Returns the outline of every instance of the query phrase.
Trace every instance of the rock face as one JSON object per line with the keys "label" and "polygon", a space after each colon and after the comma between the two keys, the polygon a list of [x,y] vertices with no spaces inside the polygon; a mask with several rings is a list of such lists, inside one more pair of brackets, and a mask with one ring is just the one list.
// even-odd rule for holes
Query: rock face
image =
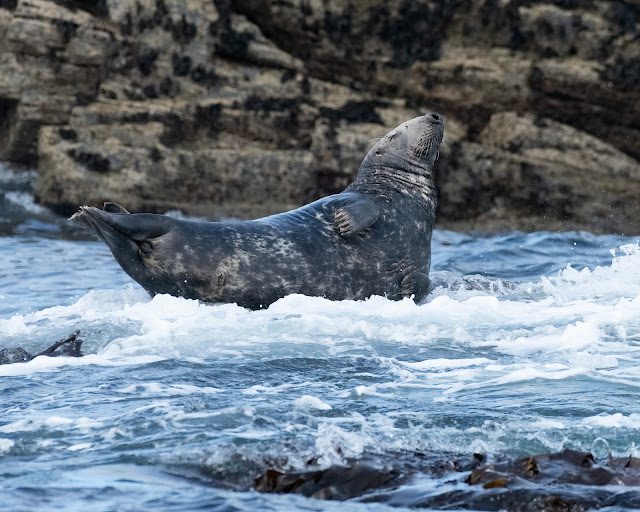
{"label": "rock face", "polygon": [[633,199],[640,196],[640,9],[635,1],[427,0],[289,0],[0,0],[0,158],[39,166],[38,199],[66,214],[81,204],[98,204],[107,199],[121,202],[133,211],[181,210],[194,215],[252,217],[286,209],[342,189],[352,177],[372,141],[402,121],[433,109],[447,116],[446,146],[441,156],[438,177],[441,193],[440,226],[461,229],[580,229],[640,234],[640,219]]}

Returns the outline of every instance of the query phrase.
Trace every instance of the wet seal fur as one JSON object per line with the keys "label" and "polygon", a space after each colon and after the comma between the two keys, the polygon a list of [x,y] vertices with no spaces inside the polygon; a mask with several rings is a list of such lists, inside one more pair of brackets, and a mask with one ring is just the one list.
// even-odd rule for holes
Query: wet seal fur
{"label": "wet seal fur", "polygon": [[420,300],[428,293],[432,229],[435,221],[437,194],[433,178],[433,168],[444,133],[444,124],[441,115],[430,113],[401,124],[376,143],[363,160],[354,182],[341,193],[329,196],[294,210],[250,221],[201,222],[180,220],[163,215],[145,213],[131,214],[116,203],[105,203],[104,210],[83,205],[71,219],[97,234],[108,246],[122,268],[151,294],[163,293],[211,302],[235,303],[253,309],[265,307],[286,295],[295,293],[337,300],[348,299],[360,300],[377,294],[396,300],[408,297]]}

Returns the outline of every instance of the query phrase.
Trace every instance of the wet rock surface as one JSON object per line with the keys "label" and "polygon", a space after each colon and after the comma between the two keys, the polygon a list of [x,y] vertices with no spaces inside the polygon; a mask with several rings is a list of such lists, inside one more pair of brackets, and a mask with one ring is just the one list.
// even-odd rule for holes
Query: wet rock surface
{"label": "wet rock surface", "polygon": [[[489,462],[484,455],[476,454],[466,458],[447,458],[417,454],[413,457],[399,456],[390,464],[382,466],[360,461],[344,466],[333,466],[313,471],[287,473],[268,468],[254,481],[254,488],[260,492],[293,493],[315,498],[336,500],[355,499],[364,502],[380,502],[397,506],[422,508],[527,511],[580,511],[609,507],[623,507],[634,508],[640,506],[640,460],[634,457],[612,458],[603,463],[596,463],[593,454],[566,449],[561,452],[513,459],[503,458]],[[425,479],[431,479],[432,484],[423,486]]]}
{"label": "wet rock surface", "polygon": [[251,217],[284,210],[342,189],[351,179],[372,140],[402,121],[432,109],[447,117],[446,147],[442,151],[438,178],[441,192],[440,226],[461,229],[580,229],[640,234],[640,221],[633,198],[640,194],[640,40],[640,9],[632,1],[546,2],[481,0],[442,2],[325,1],[131,0],[124,1],[20,0],[0,3],[0,159],[39,166],[38,200],[65,214],[79,205],[115,200],[133,211],[181,210],[192,215]]}
{"label": "wet rock surface", "polygon": [[4,348],[0,350],[0,365],[27,362],[39,356],[57,357],[61,356],[66,357],[80,357],[83,355],[81,349],[83,341],[79,336],[81,331],[75,331],[67,337],[62,339],[40,352],[33,354],[20,347],[10,348]]}

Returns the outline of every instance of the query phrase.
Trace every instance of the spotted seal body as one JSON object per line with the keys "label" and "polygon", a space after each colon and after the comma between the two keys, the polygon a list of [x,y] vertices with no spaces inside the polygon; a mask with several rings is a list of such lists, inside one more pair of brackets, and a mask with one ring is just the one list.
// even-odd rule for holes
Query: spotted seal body
{"label": "spotted seal body", "polygon": [[250,221],[201,222],[180,220],[162,215],[144,213],[132,214],[114,203],[106,203],[104,209],[83,206],[71,219],[93,231],[107,244],[121,267],[151,294],[164,293],[212,302],[235,303],[253,309],[265,307],[282,297],[294,293],[333,299],[362,299],[378,294],[394,299],[413,296],[417,302],[426,295],[429,285],[430,249],[432,228],[435,221],[436,193],[432,172],[445,127],[439,114],[431,113],[405,122],[377,142],[364,159],[353,182],[344,192],[326,197],[298,209]]}

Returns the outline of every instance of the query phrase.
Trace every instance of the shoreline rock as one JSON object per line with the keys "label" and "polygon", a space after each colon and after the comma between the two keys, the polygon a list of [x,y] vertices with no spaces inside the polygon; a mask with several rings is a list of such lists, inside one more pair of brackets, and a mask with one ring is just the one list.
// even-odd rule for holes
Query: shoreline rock
{"label": "shoreline rock", "polygon": [[428,0],[397,2],[332,0],[323,4],[300,0],[284,4],[267,0],[137,0],[19,0],[0,2],[0,159],[39,167],[36,199],[60,213],[69,214],[80,204],[116,200],[135,212],[179,209],[190,215],[249,218],[285,210],[342,189],[350,180],[373,139],[384,134],[388,128],[427,110],[437,110],[447,117],[446,145],[441,155],[438,178],[441,195],[439,227],[485,231],[550,229],[639,234],[640,220],[632,199],[640,193],[640,43],[640,7],[629,1],[579,3],[475,0],[469,3]]}
{"label": "shoreline rock", "polygon": [[[359,502],[377,502],[412,508],[451,508],[488,510],[539,511],[579,511],[607,506],[632,508],[640,505],[640,495],[629,487],[636,488],[640,482],[640,460],[632,457],[612,458],[606,463],[598,464],[590,453],[567,449],[561,452],[512,459],[504,458],[490,462],[481,454],[459,459],[448,459],[420,454],[382,466],[355,461],[348,465],[300,472],[282,472],[275,469],[266,469],[254,482],[254,489],[260,492],[271,493],[298,494],[318,499],[345,500],[357,498]],[[420,477],[434,479],[440,485],[428,484],[422,489]],[[408,484],[409,488],[403,492],[403,484]]]}

